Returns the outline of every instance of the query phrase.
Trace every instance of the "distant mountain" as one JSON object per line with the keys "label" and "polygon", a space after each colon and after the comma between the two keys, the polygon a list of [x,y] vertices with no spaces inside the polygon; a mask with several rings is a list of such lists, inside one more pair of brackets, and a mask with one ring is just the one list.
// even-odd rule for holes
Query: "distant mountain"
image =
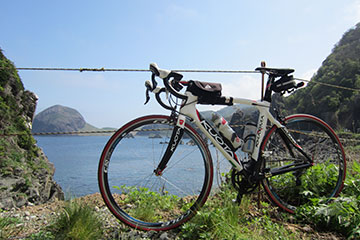
{"label": "distant mountain", "polygon": [[72,108],[59,105],[55,105],[44,110],[35,116],[33,123],[32,131],[33,133],[56,132],[64,132],[85,131],[95,131],[99,130],[99,129],[87,123],[82,115],[76,110]]}

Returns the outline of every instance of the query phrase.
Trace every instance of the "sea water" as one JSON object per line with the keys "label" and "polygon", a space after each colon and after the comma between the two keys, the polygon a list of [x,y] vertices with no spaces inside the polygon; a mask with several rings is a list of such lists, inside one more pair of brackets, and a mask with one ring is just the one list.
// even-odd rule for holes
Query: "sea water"
{"label": "sea water", "polygon": [[[35,136],[38,146],[44,151],[50,162],[54,164],[55,170],[54,179],[62,188],[65,193],[75,197],[77,197],[99,192],[97,174],[99,160],[103,149],[110,137],[111,136],[77,136],[65,135],[63,136]],[[210,145],[210,149],[214,165],[214,187],[221,182],[221,172],[226,172],[230,169],[230,165],[225,158]],[[129,180],[135,174],[131,172],[131,163],[128,163],[128,171],[127,172]],[[134,144],[133,147],[136,151],[139,151],[139,144]],[[187,179],[184,175],[181,179]],[[123,178],[127,178],[127,176],[122,175]]]}
{"label": "sea water", "polygon": [[42,149],[49,160],[55,167],[54,179],[62,188],[65,193],[77,196],[81,196],[98,192],[97,173],[98,162],[103,148],[110,137],[108,136],[35,136],[38,146]]}

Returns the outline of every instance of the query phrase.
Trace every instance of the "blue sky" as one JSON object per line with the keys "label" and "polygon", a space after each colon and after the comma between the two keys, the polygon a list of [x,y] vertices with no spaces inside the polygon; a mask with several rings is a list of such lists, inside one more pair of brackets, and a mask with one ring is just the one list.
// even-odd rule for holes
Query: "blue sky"
{"label": "blue sky", "polygon": [[[18,67],[124,68],[147,69],[150,62],[156,62],[161,68],[176,69],[199,69],[254,70],[264,59],[269,67],[286,67],[295,69],[295,77],[309,79],[318,68],[344,33],[360,21],[360,0],[317,0],[289,1],[281,0],[267,1],[263,0],[193,1],[151,1],[147,0],[131,1],[67,1],[13,0],[15,1],[2,1],[0,19],[0,47],[8,58]],[[77,109],[89,123],[99,127],[118,127],[134,117],[152,113],[165,113],[153,98],[147,106],[142,105],[145,99],[144,81],[150,77],[150,73],[127,73],[115,72],[95,73],[81,72],[18,71],[26,88],[39,96],[37,113],[52,105],[59,104]],[[256,99],[260,97],[260,76],[255,74],[188,74],[183,78],[217,82],[222,82],[224,94],[247,98]]]}

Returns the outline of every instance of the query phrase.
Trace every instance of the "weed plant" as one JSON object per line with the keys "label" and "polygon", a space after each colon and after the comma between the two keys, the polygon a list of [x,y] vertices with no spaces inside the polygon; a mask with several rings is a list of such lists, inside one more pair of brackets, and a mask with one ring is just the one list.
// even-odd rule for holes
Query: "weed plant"
{"label": "weed plant", "polygon": [[54,234],[55,239],[74,240],[84,240],[101,239],[103,233],[102,228],[102,224],[100,220],[96,215],[94,211],[90,206],[83,204],[76,200],[71,200],[66,203],[59,216],[56,218],[54,223],[48,229]]}

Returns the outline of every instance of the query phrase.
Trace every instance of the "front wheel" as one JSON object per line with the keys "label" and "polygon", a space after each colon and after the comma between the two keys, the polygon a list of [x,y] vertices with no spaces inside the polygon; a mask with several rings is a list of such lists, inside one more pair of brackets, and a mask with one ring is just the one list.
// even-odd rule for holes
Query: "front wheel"
{"label": "front wheel", "polygon": [[[303,150],[313,161],[313,166],[303,169],[291,171],[279,175],[266,177],[262,182],[264,188],[267,194],[274,203],[287,212],[294,213],[296,208],[310,201],[311,198],[324,198],[329,200],[339,194],[343,186],[346,172],[346,163],[344,150],[335,132],[323,121],[311,115],[293,115],[286,118],[284,124],[295,141],[300,145]],[[264,172],[270,172],[274,169],[284,169],[295,164],[306,162],[306,158],[287,141],[284,136],[275,125],[267,133],[261,146],[262,168]]]}
{"label": "front wheel", "polygon": [[164,170],[160,175],[154,173],[169,143],[175,124],[168,116],[153,115],[139,118],[130,122],[117,131],[110,139],[103,150],[99,163],[98,178],[100,191],[107,206],[116,217],[126,224],[137,229],[158,231],[172,229],[190,219],[205,202],[210,192],[213,176],[213,168],[210,153],[205,143],[197,132],[189,124],[185,125],[183,137],[178,140],[179,144]]}

